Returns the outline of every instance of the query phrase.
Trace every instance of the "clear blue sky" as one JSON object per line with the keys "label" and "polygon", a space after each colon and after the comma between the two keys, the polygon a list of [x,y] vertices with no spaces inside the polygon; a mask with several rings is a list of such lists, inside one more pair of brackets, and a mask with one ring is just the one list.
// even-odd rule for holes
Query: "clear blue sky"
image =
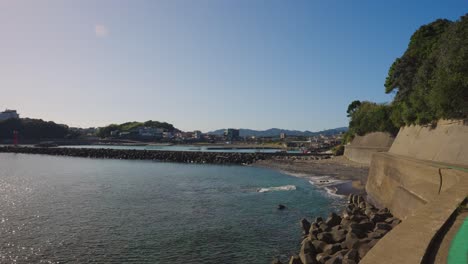
{"label": "clear blue sky", "polygon": [[227,127],[262,129],[275,127],[313,131],[347,125],[346,110],[348,104],[355,99],[388,102],[392,96],[385,95],[383,85],[389,66],[406,48],[411,34],[420,26],[439,18],[457,19],[468,11],[468,0],[407,1],[343,0],[302,1],[264,0],[224,0],[75,1],[14,1],[0,0],[0,108],[16,108],[23,117],[35,117],[81,127],[99,126],[133,120],[142,121],[150,119],[169,122],[184,130],[200,129],[204,131]]}

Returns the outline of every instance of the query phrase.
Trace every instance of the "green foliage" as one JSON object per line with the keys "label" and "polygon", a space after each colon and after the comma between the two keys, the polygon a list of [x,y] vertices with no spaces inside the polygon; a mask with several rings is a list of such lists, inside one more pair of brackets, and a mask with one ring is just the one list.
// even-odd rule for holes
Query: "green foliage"
{"label": "green foliage", "polygon": [[163,122],[148,120],[150,121],[142,122],[128,122],[120,124],[113,124],[103,127],[99,128],[96,135],[102,138],[110,136],[111,132],[116,130],[122,132],[128,132],[139,127],[147,127],[164,129],[171,132],[176,130],[173,125],[165,122]]}
{"label": "green foliage", "polygon": [[[345,140],[350,140],[351,135],[364,135],[367,133],[380,131],[383,132],[388,132],[392,134],[396,134],[398,132],[398,128],[393,123],[390,118],[392,113],[392,107],[388,105],[382,104],[378,104],[370,102],[365,101],[360,103],[358,107],[355,107],[353,112],[350,114],[349,133],[348,137],[347,135]],[[355,105],[354,101],[350,106],[354,104]]]}
{"label": "green foliage", "polygon": [[439,119],[464,118],[468,117],[468,16],[464,15],[459,21],[454,22],[440,19],[422,27],[415,32],[411,38],[408,48],[401,58],[396,59],[389,70],[385,85],[386,93],[396,92],[395,98],[392,104],[393,110],[390,117],[396,127],[404,125],[417,124],[427,124]]}
{"label": "green foliage", "polygon": [[0,122],[0,139],[13,139],[13,131],[18,131],[20,139],[32,139],[36,140],[45,139],[60,139],[64,138],[69,134],[69,130],[67,126],[41,120],[42,119],[8,119]]}
{"label": "green foliage", "polygon": [[348,117],[352,117],[351,116],[357,109],[361,104],[362,103],[358,100],[356,100],[352,102],[348,107],[347,111]]}
{"label": "green foliage", "polygon": [[344,147],[345,149],[344,145],[340,145],[333,147],[332,150],[333,155],[338,156],[340,156],[344,154]]}

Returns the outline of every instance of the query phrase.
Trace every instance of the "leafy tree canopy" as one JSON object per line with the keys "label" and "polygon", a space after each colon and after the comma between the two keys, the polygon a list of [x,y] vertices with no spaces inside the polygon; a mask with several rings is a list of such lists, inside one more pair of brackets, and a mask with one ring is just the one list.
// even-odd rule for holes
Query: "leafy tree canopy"
{"label": "leafy tree canopy", "polygon": [[365,102],[359,102],[358,106],[356,106],[355,102],[350,104],[350,108],[355,109],[350,114],[349,133],[352,135],[356,134],[360,135],[364,135],[371,132],[388,132],[395,135],[398,131],[398,127],[396,127],[390,119],[390,116],[392,111],[392,107],[388,105],[384,104],[378,104],[371,102],[363,101]]}
{"label": "leafy tree canopy", "polygon": [[137,121],[123,123],[121,124],[112,124],[98,129],[97,134],[100,137],[106,137],[110,136],[111,132],[114,131],[126,132],[130,131],[139,127],[147,127],[164,129],[172,132],[177,130],[173,125],[166,122],[162,122],[149,120],[150,121],[142,122],[135,122]]}
{"label": "leafy tree canopy", "polygon": [[459,21],[453,22],[444,19],[440,19],[419,28],[412,36],[407,50],[402,57],[397,58],[389,70],[385,85],[385,93],[396,93],[393,103],[393,111],[390,117],[396,126],[415,124],[426,124],[439,119],[462,118],[468,117],[468,16],[464,15]]}
{"label": "leafy tree canopy", "polygon": [[13,139],[13,131],[18,131],[20,139],[32,139],[36,140],[45,139],[58,139],[64,138],[69,134],[69,130],[68,126],[59,124],[49,121],[44,121],[41,119],[32,119],[26,118],[22,119],[8,119],[0,122],[0,139]]}

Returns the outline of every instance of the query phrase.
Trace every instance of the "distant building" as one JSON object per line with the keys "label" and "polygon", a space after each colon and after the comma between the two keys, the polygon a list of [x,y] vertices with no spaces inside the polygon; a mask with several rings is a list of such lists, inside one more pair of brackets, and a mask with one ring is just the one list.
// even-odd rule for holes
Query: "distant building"
{"label": "distant building", "polygon": [[138,130],[138,135],[141,137],[152,138],[156,137],[157,138],[162,138],[164,130],[159,128],[145,127],[139,127]]}
{"label": "distant building", "polygon": [[284,133],[280,133],[280,139],[286,139],[286,134]]}
{"label": "distant building", "polygon": [[0,121],[6,120],[9,119],[19,119],[19,115],[16,110],[12,110],[6,109],[4,112],[0,112]]}
{"label": "distant building", "polygon": [[196,131],[193,131],[193,138],[196,139],[200,139],[202,136],[202,132],[198,130],[194,130]]}
{"label": "distant building", "polygon": [[114,137],[119,136],[119,132],[121,131],[118,130],[114,130],[110,132],[110,136]]}
{"label": "distant building", "polygon": [[230,128],[225,130],[224,135],[226,139],[226,140],[231,141],[237,140],[240,136],[240,132],[239,129],[236,129]]}
{"label": "distant building", "polygon": [[174,134],[171,132],[163,132],[163,138],[168,139],[170,139],[174,138]]}

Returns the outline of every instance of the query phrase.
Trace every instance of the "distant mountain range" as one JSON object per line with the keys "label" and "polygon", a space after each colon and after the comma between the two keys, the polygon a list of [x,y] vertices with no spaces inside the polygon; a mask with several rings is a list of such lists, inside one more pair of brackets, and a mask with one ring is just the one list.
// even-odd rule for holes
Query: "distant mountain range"
{"label": "distant mountain range", "polygon": [[[329,129],[321,131],[315,132],[308,131],[290,130],[285,129],[273,128],[265,130],[240,129],[240,136],[243,137],[255,136],[258,137],[279,137],[280,133],[284,133],[288,136],[314,136],[322,134],[325,135],[330,135],[337,134],[341,132],[346,132],[348,129],[348,127],[338,127],[340,128]],[[225,129],[220,129],[213,131],[206,133],[208,134],[219,135],[223,135]]]}

